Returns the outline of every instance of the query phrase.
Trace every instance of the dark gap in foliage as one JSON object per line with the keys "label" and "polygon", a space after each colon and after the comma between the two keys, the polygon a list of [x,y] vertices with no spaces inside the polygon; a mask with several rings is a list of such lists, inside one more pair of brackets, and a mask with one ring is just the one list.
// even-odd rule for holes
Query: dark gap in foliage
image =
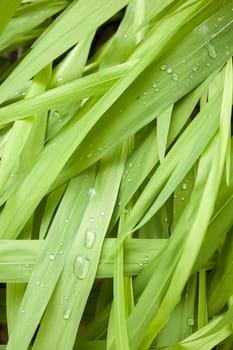
{"label": "dark gap in foliage", "polygon": [[89,55],[89,59],[96,53],[98,49],[104,45],[114,34],[117,30],[124,15],[126,9],[122,9],[124,10],[119,11],[114,17],[110,19],[100,27],[97,31],[93,41],[91,47]]}
{"label": "dark gap in foliage", "polygon": [[6,284],[4,283],[0,283],[0,323],[0,344],[7,344],[8,340],[7,319],[6,321]]}

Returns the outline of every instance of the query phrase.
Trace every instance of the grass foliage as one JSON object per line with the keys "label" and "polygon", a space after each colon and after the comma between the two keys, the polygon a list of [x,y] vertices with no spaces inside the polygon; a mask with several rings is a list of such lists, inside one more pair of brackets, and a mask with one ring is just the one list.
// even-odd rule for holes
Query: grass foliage
{"label": "grass foliage", "polygon": [[176,350],[231,350],[233,342],[233,236],[233,173],[231,127],[233,88],[232,58],[233,54],[233,0],[168,0],[164,1],[146,0],[1,0],[0,5],[0,158],[0,239],[1,324],[7,326],[9,338],[0,348],[8,350],[146,350],[153,349]]}

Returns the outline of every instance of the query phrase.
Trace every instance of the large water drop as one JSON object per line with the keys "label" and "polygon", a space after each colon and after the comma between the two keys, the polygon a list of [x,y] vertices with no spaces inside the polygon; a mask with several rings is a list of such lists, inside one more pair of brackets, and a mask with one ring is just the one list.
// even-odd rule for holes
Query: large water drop
{"label": "large water drop", "polygon": [[93,247],[96,237],[95,233],[93,231],[89,230],[87,230],[85,234],[85,246],[87,249],[91,249]]}
{"label": "large water drop", "polygon": [[78,255],[75,259],[73,265],[73,270],[74,274],[77,278],[82,280],[83,279],[86,277],[89,270],[89,267],[90,261],[84,257],[80,255]]}

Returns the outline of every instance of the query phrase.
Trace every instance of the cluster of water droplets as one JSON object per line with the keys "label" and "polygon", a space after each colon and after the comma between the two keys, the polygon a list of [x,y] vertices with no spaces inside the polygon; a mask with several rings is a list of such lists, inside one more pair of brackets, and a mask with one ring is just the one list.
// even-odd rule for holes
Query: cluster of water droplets
{"label": "cluster of water droplets", "polygon": [[179,79],[178,74],[173,71],[172,67],[167,66],[166,64],[163,64],[160,66],[160,70],[165,71],[171,76],[174,81],[178,81]]}
{"label": "cluster of water droplets", "polygon": [[141,260],[138,264],[139,268],[141,269],[146,265],[149,263],[150,258],[147,256],[146,256],[142,259],[144,260]]}

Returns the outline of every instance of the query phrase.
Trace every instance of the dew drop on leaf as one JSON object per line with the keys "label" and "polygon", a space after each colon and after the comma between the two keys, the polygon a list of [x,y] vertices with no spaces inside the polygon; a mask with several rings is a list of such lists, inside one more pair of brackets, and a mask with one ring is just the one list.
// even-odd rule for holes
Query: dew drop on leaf
{"label": "dew drop on leaf", "polygon": [[66,309],[63,316],[64,319],[67,320],[70,318],[71,314],[71,309]]}
{"label": "dew drop on leaf", "polygon": [[191,318],[188,318],[187,322],[188,326],[194,326],[194,319],[190,317]]}
{"label": "dew drop on leaf", "polygon": [[50,254],[49,257],[49,259],[50,261],[54,261],[55,257],[54,254]]}
{"label": "dew drop on leaf", "polygon": [[93,231],[89,230],[87,230],[85,234],[85,246],[87,249],[91,249],[93,246],[95,242],[96,236],[96,235]]}
{"label": "dew drop on leaf", "polygon": [[164,64],[160,66],[160,69],[163,71],[167,69],[167,65]]}
{"label": "dew drop on leaf", "polygon": [[73,272],[74,274],[77,278],[82,280],[86,277],[89,270],[89,267],[90,261],[84,257],[80,255],[78,255],[75,259],[73,265]]}
{"label": "dew drop on leaf", "polygon": [[90,217],[89,219],[90,223],[94,223],[95,220],[94,217]]}
{"label": "dew drop on leaf", "polygon": [[57,82],[62,82],[64,79],[64,77],[60,76],[58,77],[57,78]]}
{"label": "dew drop on leaf", "polygon": [[95,188],[91,187],[88,189],[88,196],[89,198],[93,198],[96,194],[96,192]]}

